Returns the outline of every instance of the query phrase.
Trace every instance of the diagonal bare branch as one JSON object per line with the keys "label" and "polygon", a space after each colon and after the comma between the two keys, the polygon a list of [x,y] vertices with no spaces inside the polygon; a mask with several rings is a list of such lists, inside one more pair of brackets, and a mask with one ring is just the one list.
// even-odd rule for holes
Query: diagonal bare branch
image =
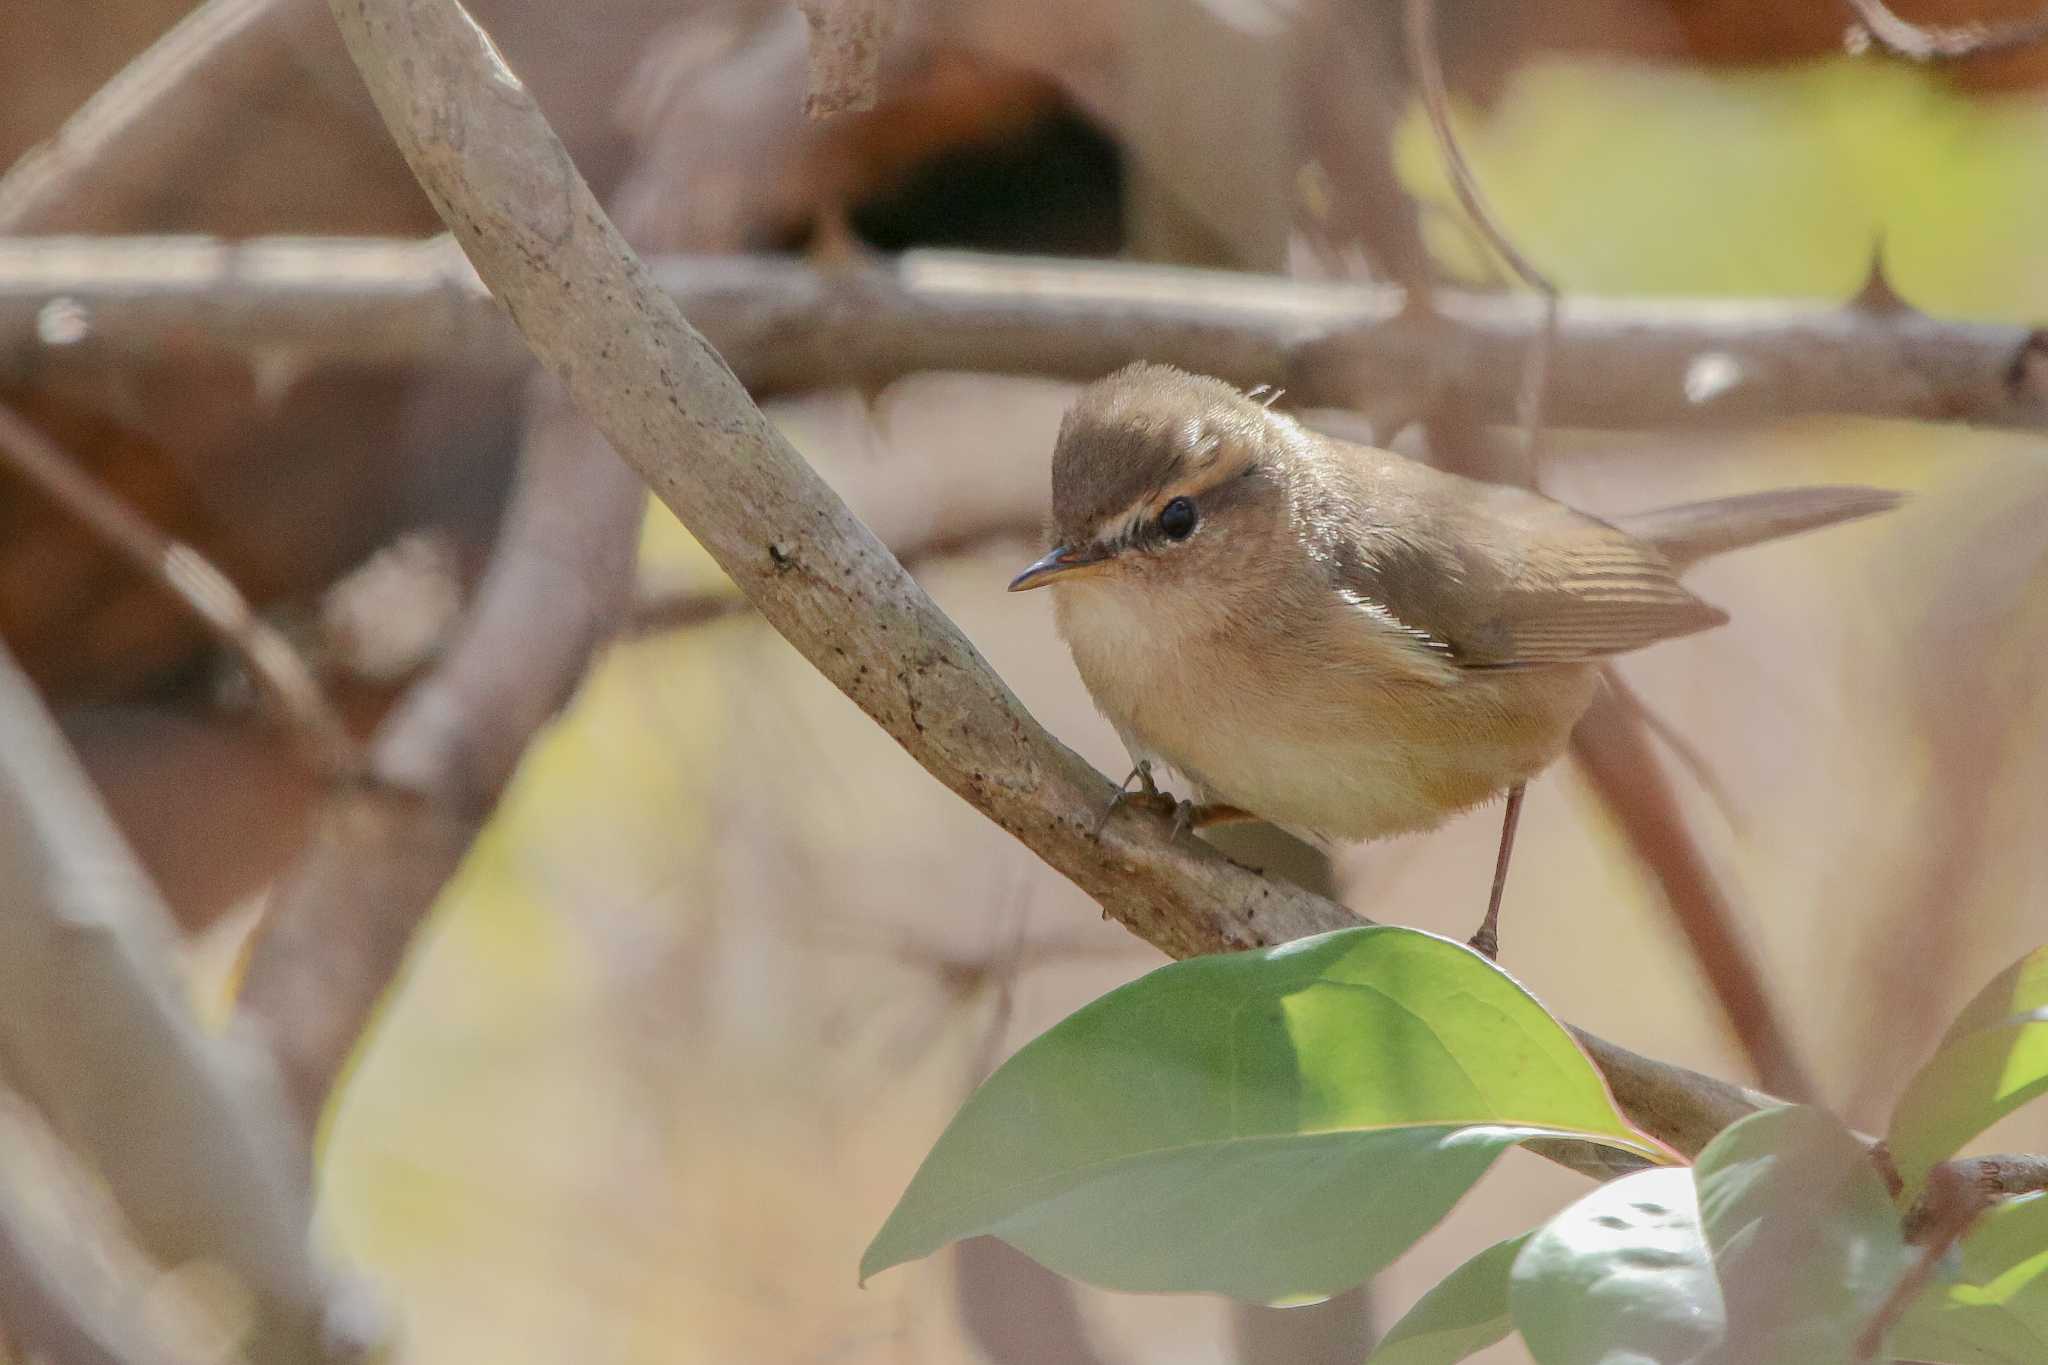
{"label": "diagonal bare branch", "polygon": [[16,412],[0,404],[0,457],[183,603],[229,649],[238,654],[259,691],[290,729],[308,759],[321,771],[341,775],[352,773],[359,760],[357,748],[343,721],[322,690],[310,666],[281,632],[257,615],[232,581],[193,547],[170,539]]}
{"label": "diagonal bare branch", "polygon": [[1893,55],[1920,62],[1951,61],[2012,51],[2048,40],[2048,10],[2031,18],[1995,24],[1925,25],[1906,20],[1893,12],[1885,0],[1847,0],[1861,20],[1849,32],[1849,46],[1855,50],[1870,41]]}
{"label": "diagonal bare branch", "polygon": [[214,1258],[244,1278],[261,1308],[255,1356],[287,1362],[324,1359],[328,1289],[307,1245],[312,1193],[267,1058],[237,1034],[218,1040],[201,1033],[170,974],[172,923],[28,681],[5,651],[0,649],[0,905],[0,1000],[0,1070],[103,1175],[143,1246],[166,1265]]}
{"label": "diagonal bare branch", "polygon": [[163,1273],[125,1237],[120,1212],[94,1181],[93,1174],[20,1096],[0,1086],[0,1274],[0,1350],[10,1361],[46,1359],[57,1365],[195,1365],[190,1352],[164,1338],[141,1305]]}
{"label": "diagonal bare branch", "polygon": [[57,1365],[178,1365],[130,1323],[110,1321],[106,1314],[82,1300],[75,1287],[82,1267],[58,1258],[33,1242],[10,1206],[0,1202],[0,1316],[19,1339],[26,1358],[48,1360]]}
{"label": "diagonal bare branch", "polygon": [[[24,235],[73,227],[81,216],[100,222],[119,215],[106,212],[107,202],[129,192],[129,185],[154,184],[144,172],[159,169],[177,149],[236,107],[239,95],[264,81],[288,49],[281,39],[281,20],[305,0],[204,0],[90,98],[53,138],[27,153],[0,180],[0,235]],[[95,211],[81,215],[80,205],[89,201]]]}

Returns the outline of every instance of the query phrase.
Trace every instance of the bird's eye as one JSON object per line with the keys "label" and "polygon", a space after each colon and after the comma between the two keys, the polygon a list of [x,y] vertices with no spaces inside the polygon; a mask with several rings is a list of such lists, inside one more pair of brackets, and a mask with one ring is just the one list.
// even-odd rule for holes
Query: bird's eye
{"label": "bird's eye", "polygon": [[1186,496],[1178,496],[1169,501],[1159,514],[1158,523],[1161,532],[1170,539],[1177,541],[1186,539],[1194,531],[1198,519],[1194,502]]}

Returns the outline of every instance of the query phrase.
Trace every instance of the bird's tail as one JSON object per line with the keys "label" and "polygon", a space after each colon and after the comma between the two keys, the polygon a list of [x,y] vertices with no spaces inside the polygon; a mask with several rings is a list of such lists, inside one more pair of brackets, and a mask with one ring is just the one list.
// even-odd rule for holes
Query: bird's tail
{"label": "bird's tail", "polygon": [[1858,486],[1815,486],[1775,490],[1684,504],[1610,519],[1616,527],[1656,547],[1680,570],[1716,554],[1891,510],[1905,498],[1897,491]]}

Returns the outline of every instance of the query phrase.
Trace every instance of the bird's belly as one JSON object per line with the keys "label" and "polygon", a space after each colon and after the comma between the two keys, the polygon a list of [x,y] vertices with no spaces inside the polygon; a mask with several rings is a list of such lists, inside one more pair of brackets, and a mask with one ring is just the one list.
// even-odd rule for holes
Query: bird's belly
{"label": "bird's belly", "polygon": [[1230,804],[1277,824],[1337,839],[1364,840],[1425,829],[1533,777],[1558,757],[1591,696],[1596,676],[1589,667],[1569,665],[1511,673],[1450,670],[1429,678],[1370,670],[1260,665],[1184,644],[1169,656],[1145,661],[1143,643],[1125,635],[1116,658],[1098,657],[1070,632],[1076,661],[1099,706],[1137,753],[1163,762],[1186,777],[1203,800]]}
{"label": "bird's belly", "polygon": [[1426,829],[1532,778],[1558,757],[1590,695],[1592,674],[1572,667],[1540,681],[1523,674],[1517,687],[1502,690],[1483,677],[1448,684],[1358,686],[1340,708],[1327,695],[1302,706],[1277,697],[1208,698],[1197,710],[1142,704],[1135,709],[1127,731],[1138,744],[1187,776],[1206,799],[1234,805],[1279,824],[1345,840],[1369,839]]}

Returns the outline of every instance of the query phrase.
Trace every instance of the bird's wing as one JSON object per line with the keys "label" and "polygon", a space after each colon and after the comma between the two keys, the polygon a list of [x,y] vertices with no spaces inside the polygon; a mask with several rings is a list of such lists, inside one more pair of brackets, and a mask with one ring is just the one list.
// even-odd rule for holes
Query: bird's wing
{"label": "bird's wing", "polygon": [[1674,566],[1657,549],[1599,520],[1525,490],[1475,483],[1402,461],[1409,467],[1379,466],[1358,489],[1357,526],[1331,557],[1335,585],[1344,597],[1390,620],[1461,667],[1496,668],[1577,662],[1614,655],[1723,623],[1727,615],[1679,585]]}

